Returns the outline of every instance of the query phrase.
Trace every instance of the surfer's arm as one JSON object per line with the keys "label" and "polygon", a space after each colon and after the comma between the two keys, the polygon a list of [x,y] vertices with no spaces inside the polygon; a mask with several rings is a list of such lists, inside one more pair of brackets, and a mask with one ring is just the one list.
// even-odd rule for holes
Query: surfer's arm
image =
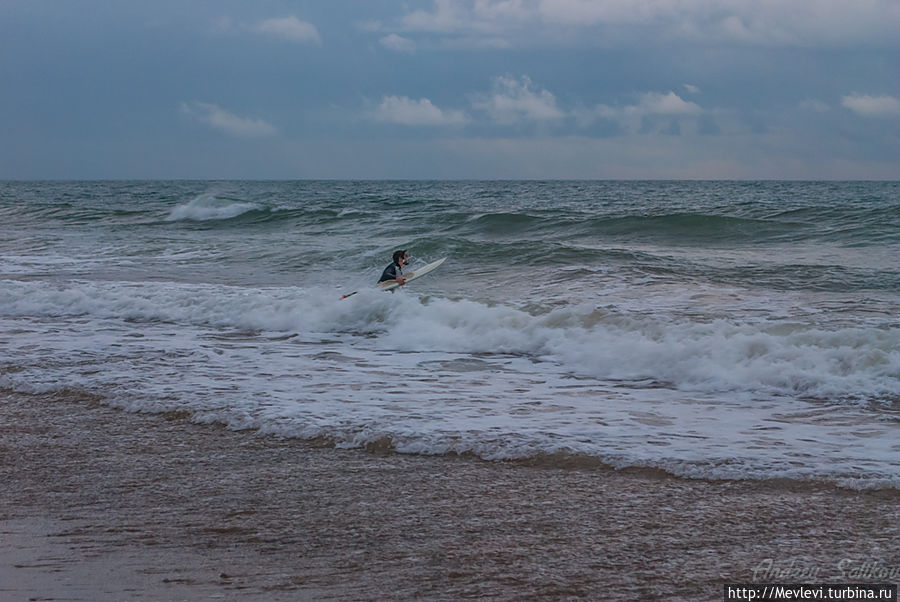
{"label": "surfer's arm", "polygon": [[389,275],[394,278],[391,279],[396,282],[400,286],[405,284],[406,277],[403,276],[401,270],[396,264],[392,264],[389,269],[391,270]]}
{"label": "surfer's arm", "polygon": [[398,280],[398,276],[395,264],[391,264],[384,270],[379,280],[378,284],[383,286],[389,284],[391,284]]}

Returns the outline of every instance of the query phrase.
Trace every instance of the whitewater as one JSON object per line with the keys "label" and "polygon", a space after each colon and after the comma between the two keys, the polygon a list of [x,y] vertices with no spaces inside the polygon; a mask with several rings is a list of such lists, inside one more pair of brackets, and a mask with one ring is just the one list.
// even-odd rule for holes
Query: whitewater
{"label": "whitewater", "polygon": [[[257,431],[262,436],[312,438],[332,445],[421,454],[472,454],[490,461],[536,461],[569,466],[649,467],[688,478],[816,480],[854,488],[900,488],[900,183],[866,182],[0,182],[0,388],[27,393],[88,391],[110,405],[132,411],[188,413],[195,421]],[[408,249],[415,267],[448,255],[442,268],[391,295],[372,286],[397,248]]]}

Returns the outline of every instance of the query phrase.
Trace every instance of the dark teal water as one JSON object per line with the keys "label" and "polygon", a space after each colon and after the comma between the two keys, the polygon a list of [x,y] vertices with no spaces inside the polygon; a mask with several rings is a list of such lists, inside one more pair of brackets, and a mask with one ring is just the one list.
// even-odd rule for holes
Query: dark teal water
{"label": "dark teal water", "polygon": [[[226,269],[236,281],[283,284],[308,272],[376,270],[394,246],[408,247],[422,257],[451,255],[464,269],[541,274],[556,267],[576,265],[630,267],[654,277],[669,276],[726,284],[746,284],[784,290],[822,290],[826,291],[897,290],[900,285],[895,252],[899,243],[900,187],[897,183],[659,182],[491,182],[449,183],[375,182],[219,183],[193,182],[59,183],[7,183],[0,185],[0,217],[13,232],[36,232],[47,255],[96,257],[97,246],[109,254],[108,266],[115,270],[117,253],[143,258],[165,275],[169,261],[158,262],[161,247],[198,253],[206,259],[180,263],[179,268]],[[16,256],[20,240],[7,233],[2,253]]]}

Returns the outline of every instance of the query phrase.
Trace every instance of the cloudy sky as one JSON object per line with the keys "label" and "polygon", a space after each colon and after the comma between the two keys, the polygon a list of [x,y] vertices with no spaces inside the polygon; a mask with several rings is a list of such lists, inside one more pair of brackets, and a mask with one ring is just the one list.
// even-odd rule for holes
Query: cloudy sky
{"label": "cloudy sky", "polygon": [[332,0],[326,1],[230,0],[0,0],[0,179],[65,178],[679,178],[900,179],[900,2],[894,0]]}

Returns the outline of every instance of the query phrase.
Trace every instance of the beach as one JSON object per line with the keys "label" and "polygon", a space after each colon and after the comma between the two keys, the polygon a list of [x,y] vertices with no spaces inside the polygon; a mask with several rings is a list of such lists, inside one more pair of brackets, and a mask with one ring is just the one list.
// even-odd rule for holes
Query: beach
{"label": "beach", "polygon": [[328,445],[192,423],[184,413],[135,414],[107,407],[97,397],[74,391],[29,395],[5,391],[0,404],[2,566],[0,570],[0,598],[12,600],[158,600],[255,599],[264,600],[499,599],[721,600],[723,584],[734,582],[847,582],[841,571],[900,566],[900,496],[896,489],[854,491],[817,483],[780,480],[711,481],[676,478],[654,470],[542,465],[536,458],[526,462],[490,462],[471,457],[405,455],[378,448],[343,450]]}

